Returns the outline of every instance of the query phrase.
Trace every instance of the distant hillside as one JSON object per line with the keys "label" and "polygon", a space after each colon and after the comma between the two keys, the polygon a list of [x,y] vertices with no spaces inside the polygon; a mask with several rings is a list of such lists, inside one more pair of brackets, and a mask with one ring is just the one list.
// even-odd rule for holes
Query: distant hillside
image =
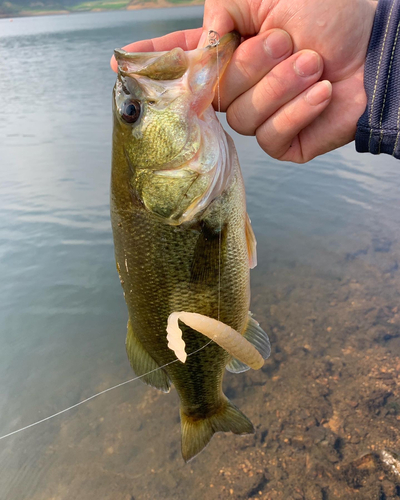
{"label": "distant hillside", "polygon": [[65,14],[74,12],[95,11],[126,9],[155,8],[192,5],[202,5],[205,0],[14,0],[10,1],[6,0],[0,0],[0,17],[11,17],[37,15],[56,14]]}

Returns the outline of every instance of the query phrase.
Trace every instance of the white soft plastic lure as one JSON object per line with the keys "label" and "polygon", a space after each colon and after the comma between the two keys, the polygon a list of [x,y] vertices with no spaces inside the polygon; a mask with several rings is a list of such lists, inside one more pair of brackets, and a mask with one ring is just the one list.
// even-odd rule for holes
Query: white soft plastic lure
{"label": "white soft plastic lure", "polygon": [[[258,370],[264,365],[264,358],[256,348],[238,332],[220,321],[195,313],[180,311],[182,312],[174,312],[168,317],[167,332],[168,347],[175,352],[175,354],[180,361],[186,363],[187,354],[185,348],[185,343],[182,337],[182,331],[179,327],[178,320],[195,330],[201,333],[219,345],[238,360],[251,368]],[[269,353],[263,352],[264,356],[268,357]]]}

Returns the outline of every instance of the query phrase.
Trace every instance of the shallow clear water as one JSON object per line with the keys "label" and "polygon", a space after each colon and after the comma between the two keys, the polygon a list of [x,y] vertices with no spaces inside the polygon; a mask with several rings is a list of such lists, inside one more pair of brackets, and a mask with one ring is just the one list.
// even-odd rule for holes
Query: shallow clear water
{"label": "shallow clear water", "polygon": [[[400,495],[398,476],[386,468],[377,450],[399,448],[400,432],[399,356],[400,164],[389,156],[376,157],[355,154],[353,144],[301,166],[271,161],[251,139],[234,135],[245,179],[249,211],[258,242],[258,266],[252,273],[253,313],[271,335],[273,354],[262,371],[225,377],[226,393],[251,419],[258,430],[255,436],[216,435],[207,449],[187,466],[181,460],[177,394],[164,395],[135,381],[51,421],[0,442],[0,499],[43,499],[279,498],[395,498]],[[38,420],[133,376],[125,353],[126,309],[115,267],[109,213],[109,190],[111,135],[111,91],[115,76],[108,67],[112,50],[129,42],[201,25],[201,7],[145,11],[128,11],[0,20],[0,346],[0,436]],[[373,450],[370,467],[359,465],[360,456]]]}

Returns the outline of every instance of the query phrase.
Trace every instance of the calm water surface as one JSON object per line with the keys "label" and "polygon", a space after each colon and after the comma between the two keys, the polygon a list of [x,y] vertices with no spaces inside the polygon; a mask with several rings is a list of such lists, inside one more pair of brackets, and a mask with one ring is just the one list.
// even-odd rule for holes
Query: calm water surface
{"label": "calm water surface", "polygon": [[[396,498],[400,495],[397,475],[385,469],[380,449],[400,450],[399,338],[400,256],[400,163],[387,156],[356,155],[353,144],[301,166],[271,161],[251,139],[233,135],[238,149],[247,190],[249,212],[258,241],[259,266],[252,272],[253,312],[271,336],[274,352],[263,371],[225,377],[227,395],[252,419],[258,431],[255,436],[216,435],[206,451],[186,466],[181,458],[177,394],[164,395],[135,381],[51,421],[0,442],[0,499],[75,499],[264,498],[270,499]],[[111,129],[111,91],[115,77],[108,66],[112,50],[129,42],[201,25],[202,8],[182,8],[151,11],[128,11],[0,20],[0,381],[0,436],[36,421],[133,376],[124,349],[127,313],[115,267],[109,212]],[[359,460],[371,460],[367,474]],[[364,470],[362,480],[357,482],[358,470]]]}

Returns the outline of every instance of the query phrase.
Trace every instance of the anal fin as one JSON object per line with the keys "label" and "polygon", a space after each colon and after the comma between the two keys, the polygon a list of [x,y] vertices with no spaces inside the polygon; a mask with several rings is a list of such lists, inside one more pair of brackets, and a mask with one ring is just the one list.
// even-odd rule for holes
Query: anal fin
{"label": "anal fin", "polygon": [[[266,359],[270,356],[271,350],[270,342],[267,333],[262,329],[257,321],[253,319],[249,311],[248,323],[245,332],[243,336],[257,349],[264,359]],[[241,373],[246,371],[250,369],[250,367],[241,361],[235,358],[231,358],[233,359],[228,363],[226,367],[227,371],[234,373]]]}
{"label": "anal fin", "polygon": [[127,329],[126,348],[127,354],[132,368],[137,376],[142,376],[141,380],[147,384],[164,392],[169,392],[170,388],[170,381],[166,373],[156,362],[145,349],[140,341],[136,336],[133,331],[130,320],[129,319]]}

